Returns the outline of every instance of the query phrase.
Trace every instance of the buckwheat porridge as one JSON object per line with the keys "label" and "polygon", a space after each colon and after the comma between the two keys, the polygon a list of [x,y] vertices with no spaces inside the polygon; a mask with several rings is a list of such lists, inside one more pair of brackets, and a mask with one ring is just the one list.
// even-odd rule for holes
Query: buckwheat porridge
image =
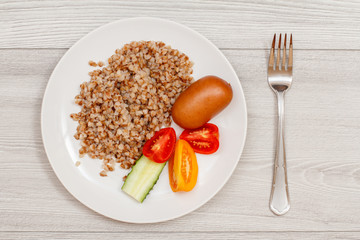
{"label": "buckwheat porridge", "polygon": [[108,59],[108,63],[90,61],[88,65],[101,67],[90,72],[90,81],[82,83],[80,87],[80,94],[75,97],[75,103],[82,107],[80,112],[71,114],[71,118],[78,122],[77,131],[74,136],[82,144],[79,153],[81,158],[86,154],[92,158],[97,158],[103,161],[101,176],[106,176],[108,171],[114,171],[117,162],[124,169],[130,168],[142,154],[142,148],[145,142],[152,137],[156,130],[171,125],[171,108],[177,96],[192,83],[192,68],[193,64],[185,54],[166,45],[162,42],[148,41],[140,41],[126,44]]}

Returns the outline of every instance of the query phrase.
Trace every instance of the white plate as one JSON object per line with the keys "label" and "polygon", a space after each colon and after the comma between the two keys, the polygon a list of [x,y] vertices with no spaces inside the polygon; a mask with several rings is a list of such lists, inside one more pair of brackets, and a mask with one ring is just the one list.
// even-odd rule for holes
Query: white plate
{"label": "white plate", "polygon": [[[88,34],[71,47],[59,62],[52,74],[48,83],[43,100],[41,117],[42,135],[45,148],[48,158],[57,176],[68,191],[83,204],[95,211],[108,217],[125,222],[140,223],[160,222],[176,218],[191,212],[203,205],[215,195],[225,184],[234,170],[240,158],[245,142],[247,123],[247,113],[244,95],[238,78],[234,70],[223,54],[208,40],[196,32],[182,25],[167,20],[152,18],[134,18],[114,22],[101,27]],[[70,119],[69,114],[79,111],[80,107],[74,104],[74,98],[79,92],[79,85],[84,81],[89,81],[88,72],[94,69],[88,65],[88,60],[102,61],[106,62],[109,57],[126,43],[141,40],[151,40],[162,41],[188,55],[191,60],[195,63],[193,77],[197,79],[206,75],[216,75],[228,81],[233,88],[234,96],[229,106],[211,121],[219,126],[220,136],[220,148],[214,155],[197,155],[199,170],[197,186],[190,192],[172,193],[168,181],[168,171],[166,166],[163,171],[158,182],[142,204],[138,203],[121,191],[122,177],[128,172],[118,167],[106,177],[100,177],[101,161],[88,158],[79,159],[78,152],[81,144],[72,137],[76,131],[77,122]],[[178,134],[182,133],[181,129],[173,124]],[[81,161],[81,165],[76,168],[75,161]]]}

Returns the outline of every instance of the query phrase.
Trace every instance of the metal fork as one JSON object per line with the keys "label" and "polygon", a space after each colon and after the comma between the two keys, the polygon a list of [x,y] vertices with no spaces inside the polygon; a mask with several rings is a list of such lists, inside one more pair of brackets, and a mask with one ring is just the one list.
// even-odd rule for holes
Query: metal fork
{"label": "metal fork", "polygon": [[[287,65],[286,62],[286,45],[287,35],[285,34],[283,46],[283,53],[281,58],[281,35],[280,33],[277,53],[275,57],[275,53],[276,33],[273,39],[272,46],[270,53],[268,68],[268,82],[271,88],[274,92],[278,101],[278,124],[275,159],[274,164],[273,179],[270,200],[270,208],[273,213],[277,215],[284,215],[290,208],[290,202],[287,178],[286,156],[285,152],[284,129],[284,98],[286,91],[288,91],[291,85],[292,81],[293,55],[292,34],[290,37],[289,51]],[[276,63],[274,62],[276,57]]]}

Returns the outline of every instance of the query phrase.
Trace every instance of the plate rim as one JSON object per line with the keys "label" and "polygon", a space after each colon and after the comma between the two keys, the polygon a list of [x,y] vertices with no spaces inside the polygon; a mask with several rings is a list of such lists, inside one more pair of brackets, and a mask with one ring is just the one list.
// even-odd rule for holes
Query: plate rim
{"label": "plate rim", "polygon": [[[50,76],[43,95],[41,106],[41,114],[40,118],[41,126],[41,135],[44,148],[47,158],[51,166],[53,171],[60,182],[69,193],[78,201],[93,211],[105,217],[118,221],[129,223],[137,223],[141,224],[146,223],[159,223],[179,218],[188,214],[200,208],[213,198],[222,189],[232,176],[240,160],[246,143],[248,123],[248,114],[246,101],[244,91],[239,78],[235,70],[232,65],[223,53],[217,46],[204,36],[196,31],[185,25],[167,19],[155,17],[133,17],[131,18],[125,18],[109,22],[93,29],[78,40],[68,49],[57,63]],[[243,103],[244,109],[243,113],[245,122],[244,123],[244,130],[241,141],[243,143],[240,150],[237,155],[237,161],[217,189],[205,199],[194,207],[188,210],[174,216],[164,218],[159,220],[147,221],[135,221],[118,219],[100,212],[95,209],[86,202],[78,198],[65,184],[57,172],[51,160],[46,146],[44,128],[44,109],[46,96],[48,95],[50,83],[54,81],[53,77],[59,67],[71,50],[81,43],[87,37],[95,33],[100,29],[114,24],[115,25],[122,22],[132,21],[134,20],[154,20],[176,25],[179,27],[191,32],[212,46],[223,58],[230,67],[232,72],[236,76],[241,92],[241,100]]]}

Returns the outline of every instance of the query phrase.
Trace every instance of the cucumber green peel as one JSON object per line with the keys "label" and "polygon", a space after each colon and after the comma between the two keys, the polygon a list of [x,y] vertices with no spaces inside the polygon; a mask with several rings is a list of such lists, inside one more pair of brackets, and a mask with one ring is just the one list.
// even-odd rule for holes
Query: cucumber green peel
{"label": "cucumber green peel", "polygon": [[142,203],[154,186],[158,180],[161,173],[166,163],[157,163],[152,161],[143,155],[137,161],[135,165],[133,166],[131,171],[128,175],[122,187],[122,191],[123,191],[136,200],[141,203]]}

